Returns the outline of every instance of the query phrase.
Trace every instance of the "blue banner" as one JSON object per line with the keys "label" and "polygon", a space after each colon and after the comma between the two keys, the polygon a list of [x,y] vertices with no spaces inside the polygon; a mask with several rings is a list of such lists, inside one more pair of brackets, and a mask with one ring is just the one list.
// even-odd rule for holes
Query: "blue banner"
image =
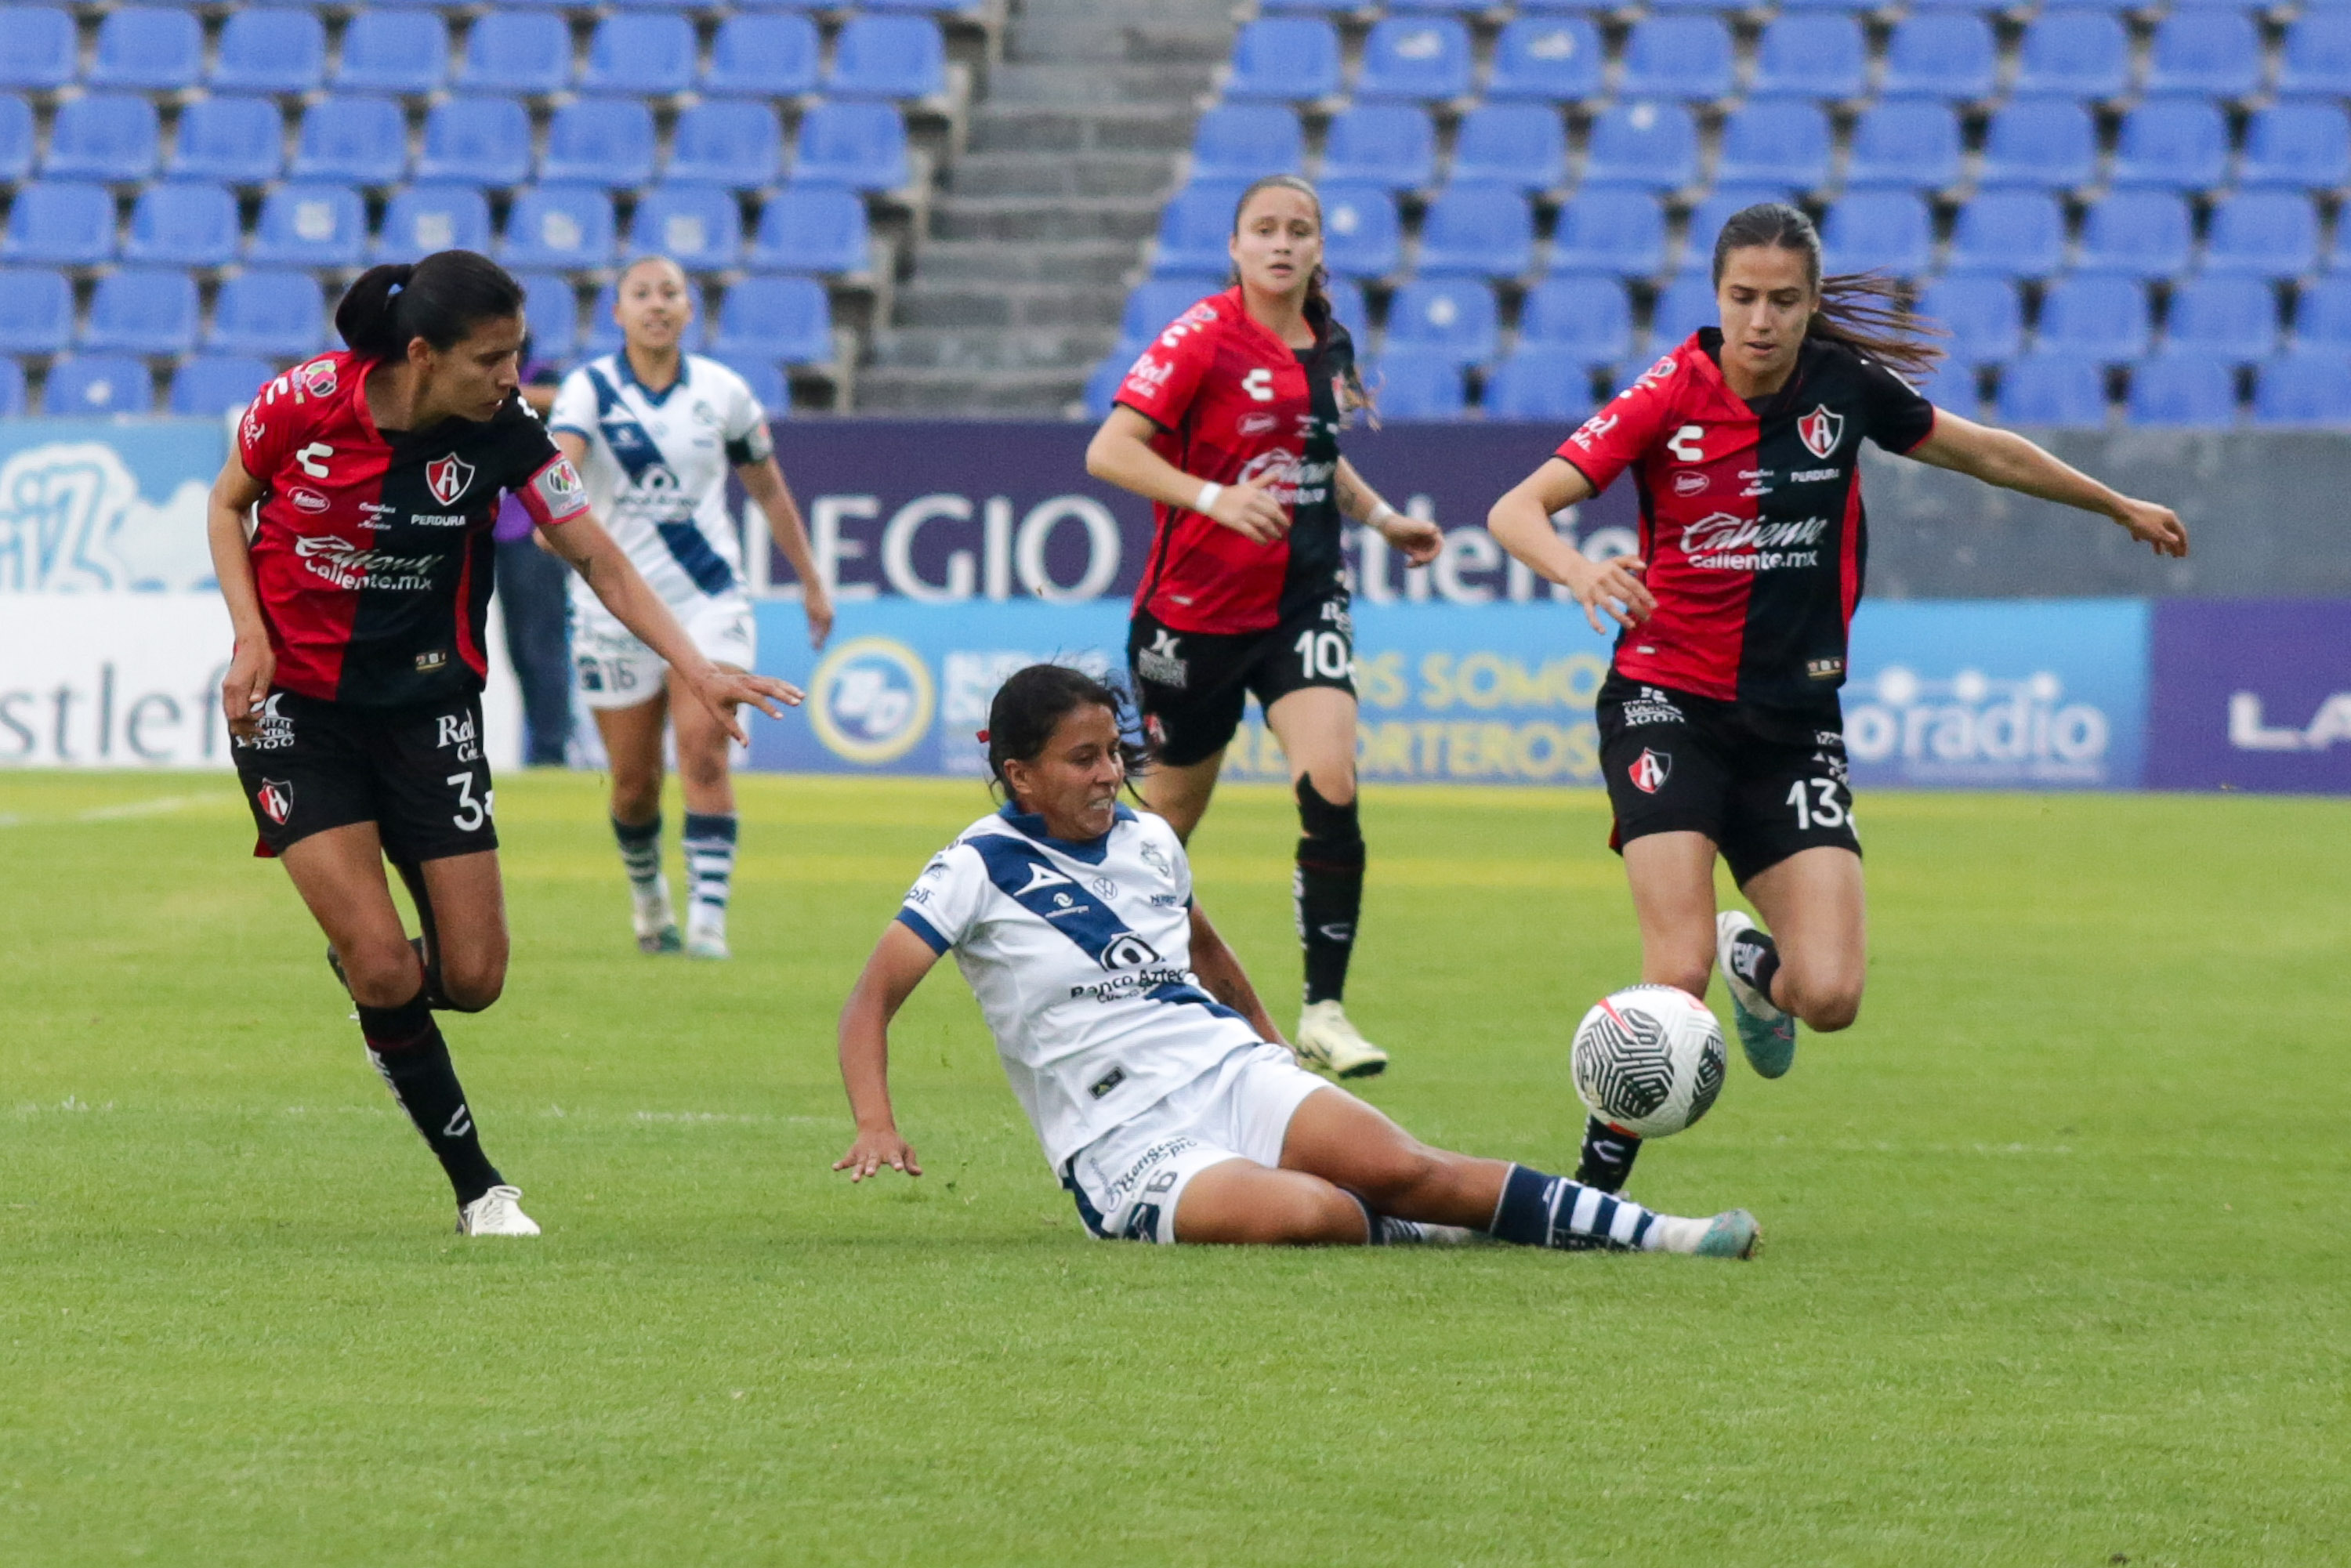
{"label": "blue banner", "polygon": [[205,532],[205,500],[226,453],[226,425],[216,420],[18,419],[0,421],[0,592],[185,591],[214,588]]}

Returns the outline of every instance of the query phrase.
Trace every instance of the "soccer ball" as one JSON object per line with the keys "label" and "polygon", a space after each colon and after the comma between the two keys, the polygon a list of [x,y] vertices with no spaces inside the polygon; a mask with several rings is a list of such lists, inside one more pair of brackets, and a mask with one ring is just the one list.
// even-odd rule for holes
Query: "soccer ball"
{"label": "soccer ball", "polygon": [[1593,1113],[1618,1128],[1645,1138],[1670,1135],[1698,1122],[1713,1104],[1724,1082],[1727,1058],[1724,1034],[1713,1012],[1679,988],[1648,983],[1620,990],[1593,1006],[1573,1037],[1572,1063],[1576,1091]]}

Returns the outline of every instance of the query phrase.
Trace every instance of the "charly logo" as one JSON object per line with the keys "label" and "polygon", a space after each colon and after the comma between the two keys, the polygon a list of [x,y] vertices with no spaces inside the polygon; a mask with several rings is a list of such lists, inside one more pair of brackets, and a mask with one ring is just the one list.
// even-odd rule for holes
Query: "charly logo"
{"label": "charly logo", "polygon": [[904,756],[927,735],[935,708],[935,689],[923,658],[903,643],[886,637],[870,636],[850,640],[830,653],[818,666],[809,684],[807,705],[810,726],[822,745],[846,761],[877,767]]}
{"label": "charly logo", "polygon": [[1844,734],[1847,750],[1857,764],[1897,764],[1911,777],[1956,782],[2022,779],[2095,784],[2105,780],[2113,727],[2105,711],[2086,702],[2067,702],[2063,680],[2046,669],[2018,678],[1995,678],[1966,668],[1945,679],[1928,679],[1908,668],[1893,664],[1859,686],[1865,698],[1847,706]]}

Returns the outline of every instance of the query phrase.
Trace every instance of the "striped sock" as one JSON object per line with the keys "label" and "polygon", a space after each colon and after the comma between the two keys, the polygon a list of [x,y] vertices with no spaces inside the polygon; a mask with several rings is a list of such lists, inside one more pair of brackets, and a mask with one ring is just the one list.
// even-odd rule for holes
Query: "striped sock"
{"label": "striped sock", "polygon": [[1522,1245],[1574,1250],[1597,1245],[1614,1249],[1656,1249],[1663,1236],[1652,1237],[1658,1217],[1636,1203],[1564,1178],[1513,1165],[1488,1229],[1496,1239]]}
{"label": "striped sock", "polygon": [[737,817],[734,814],[687,813],[682,840],[692,903],[697,912],[723,915],[729,901],[737,833]]}
{"label": "striped sock", "polygon": [[658,813],[649,823],[633,826],[613,819],[611,823],[625,872],[633,888],[642,895],[651,896],[661,879],[661,841],[662,820]]}

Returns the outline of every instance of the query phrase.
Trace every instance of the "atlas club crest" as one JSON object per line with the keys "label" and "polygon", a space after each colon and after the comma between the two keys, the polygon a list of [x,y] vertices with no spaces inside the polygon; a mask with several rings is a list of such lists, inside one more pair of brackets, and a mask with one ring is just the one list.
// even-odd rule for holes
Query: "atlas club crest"
{"label": "atlas club crest", "polygon": [[293,796],[293,787],[290,781],[271,780],[265,779],[256,795],[256,802],[265,815],[276,825],[284,826],[290,817]]}
{"label": "atlas club crest", "polygon": [[1798,419],[1796,425],[1797,434],[1807,449],[1819,458],[1827,458],[1840,444],[1844,419],[1822,404]]}
{"label": "atlas club crest", "polygon": [[437,503],[444,507],[453,506],[470,486],[477,470],[453,453],[426,465],[424,472],[428,490]]}
{"label": "atlas club crest", "polygon": [[1670,775],[1672,761],[1671,755],[1646,747],[1629,769],[1630,782],[1642,792],[1654,795],[1662,788]]}

